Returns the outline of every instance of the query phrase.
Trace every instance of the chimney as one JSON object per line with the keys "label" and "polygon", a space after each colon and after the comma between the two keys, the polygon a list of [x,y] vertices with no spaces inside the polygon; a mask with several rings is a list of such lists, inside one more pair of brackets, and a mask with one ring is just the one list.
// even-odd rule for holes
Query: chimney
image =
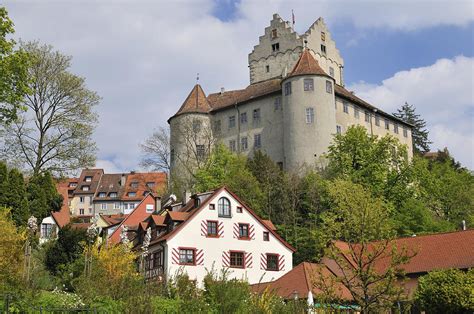
{"label": "chimney", "polygon": [[162,207],[161,201],[161,197],[157,196],[155,198],[155,213],[159,213],[161,211]]}
{"label": "chimney", "polygon": [[183,205],[188,204],[186,203],[190,200],[191,196],[191,192],[187,190],[184,192],[183,199]]}
{"label": "chimney", "polygon": [[123,173],[121,177],[120,184],[121,186],[125,186],[126,180],[126,175],[124,174]]}
{"label": "chimney", "polygon": [[466,221],[464,220],[462,220],[462,229],[464,232],[467,228],[466,225]]}
{"label": "chimney", "polygon": [[220,92],[221,95],[225,92],[225,88],[223,87],[221,87]]}

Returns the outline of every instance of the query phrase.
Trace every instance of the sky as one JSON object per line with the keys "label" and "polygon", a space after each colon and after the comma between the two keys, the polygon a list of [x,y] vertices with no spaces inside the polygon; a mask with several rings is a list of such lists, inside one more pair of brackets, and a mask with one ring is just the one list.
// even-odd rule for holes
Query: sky
{"label": "sky", "polygon": [[448,148],[452,155],[466,167],[474,170],[474,1],[460,0],[443,1],[435,0],[374,0],[370,1],[316,0],[293,1],[283,0],[183,0],[173,1],[91,0],[85,1],[61,0],[3,0],[15,27],[14,39],[26,41],[35,40],[52,45],[59,51],[73,57],[71,72],[85,78],[88,88],[97,92],[103,99],[98,107],[99,121],[93,137],[98,146],[97,165],[109,172],[124,172],[139,169],[140,145],[156,128],[167,125],[167,119],[176,112],[196,82],[196,73],[200,76],[200,83],[207,94],[218,91],[223,87],[227,90],[243,88],[249,84],[248,56],[272,18],[273,13],[277,13],[285,20],[290,20],[293,9],[296,21],[295,28],[301,35],[319,16],[323,17],[344,59],[346,88],[353,91],[360,97],[388,112],[393,112],[406,102],[413,104],[428,124],[432,150]]}

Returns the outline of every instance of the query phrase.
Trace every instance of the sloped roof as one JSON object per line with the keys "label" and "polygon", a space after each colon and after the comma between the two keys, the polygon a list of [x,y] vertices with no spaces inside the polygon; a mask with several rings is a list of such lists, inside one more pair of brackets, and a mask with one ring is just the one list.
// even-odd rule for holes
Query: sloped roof
{"label": "sloped roof", "polygon": [[[166,173],[162,172],[154,172],[138,173],[137,172],[128,174],[125,185],[123,194],[121,199],[126,201],[129,200],[139,200],[143,199],[145,193],[151,192],[152,193],[161,193],[166,186],[167,177]],[[135,192],[137,196],[127,196],[131,192]],[[151,183],[153,182],[155,186],[151,187],[147,186],[147,183]],[[132,186],[132,183],[136,183],[137,187],[136,188]]]}
{"label": "sloped roof", "polygon": [[[75,194],[94,194],[96,190],[99,183],[101,177],[104,173],[104,169],[84,169],[81,173],[80,177],[78,181],[78,185],[74,191]],[[85,182],[85,178],[89,176],[93,179],[89,182]],[[89,190],[87,191],[83,191],[82,188],[84,186],[89,186]]]}
{"label": "sloped roof", "polygon": [[[99,193],[106,193],[106,197],[103,197],[97,199],[99,200],[107,200],[116,199],[120,198],[123,192],[123,188],[120,183],[121,183],[122,174],[103,174],[98,185],[96,193],[96,197]],[[113,198],[109,197],[109,193],[110,193],[113,192],[117,193],[117,197]]]}
{"label": "sloped roof", "polygon": [[271,220],[262,220],[265,225],[270,229],[274,231],[276,231],[277,230],[275,226],[274,225]]}
{"label": "sloped roof", "polygon": [[191,91],[182,105],[178,111],[175,115],[186,113],[206,113],[210,111],[211,107],[202,88],[199,84],[196,84]]}
{"label": "sloped roof", "polygon": [[287,78],[292,77],[303,75],[319,75],[326,76],[332,79],[334,79],[326,73],[319,65],[318,61],[313,57],[308,49],[304,49],[293,69],[287,77]]}
{"label": "sloped roof", "polygon": [[172,211],[168,212],[168,214],[171,219],[171,220],[176,221],[183,221],[187,220],[190,214],[191,213],[185,212],[179,212]]}
{"label": "sloped roof", "polygon": [[128,214],[123,214],[105,215],[101,214],[100,216],[102,217],[107,224],[109,224],[109,227],[120,223],[122,221],[127,217],[128,217]]}
{"label": "sloped roof", "polygon": [[164,220],[165,222],[165,216],[161,215],[152,215],[151,218],[152,218],[154,223],[156,224],[154,225],[161,226],[165,226]]}
{"label": "sloped roof", "polygon": [[60,211],[55,212],[51,212],[52,216],[59,228],[61,228],[66,225],[70,222],[69,196],[68,189],[69,191],[69,180],[65,181],[58,182],[56,186],[58,193],[62,195],[63,199],[63,200]]}
{"label": "sloped roof", "polygon": [[279,296],[286,299],[293,299],[293,294],[296,290],[300,298],[307,298],[309,290],[314,295],[319,295],[322,291],[317,286],[318,281],[322,279],[327,283],[335,284],[335,293],[342,300],[351,301],[352,297],[348,289],[336,281],[336,276],[323,264],[319,264],[303,262],[275,281],[264,283],[254,284],[251,287],[254,292],[260,293],[267,289],[273,292]]}

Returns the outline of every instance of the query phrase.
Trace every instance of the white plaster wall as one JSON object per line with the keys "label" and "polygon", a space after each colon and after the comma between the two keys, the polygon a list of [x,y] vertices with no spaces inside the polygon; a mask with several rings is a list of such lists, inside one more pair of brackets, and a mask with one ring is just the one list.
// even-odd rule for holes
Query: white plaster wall
{"label": "white plaster wall", "polygon": [[[230,278],[246,279],[251,284],[269,281],[276,279],[280,277],[292,269],[292,252],[270,233],[270,241],[263,241],[263,231],[267,231],[266,227],[258,222],[254,217],[243,208],[243,213],[236,213],[236,207],[241,205],[228,193],[224,190],[213,198],[210,203],[215,205],[215,210],[210,210],[208,205],[199,213],[171,239],[167,241],[166,266],[168,264],[167,273],[172,275],[181,269],[187,273],[191,279],[196,279],[200,284],[207,273],[206,269],[211,270],[213,267],[219,271],[223,268],[222,259],[222,254],[226,251],[232,250],[241,251],[252,253],[252,266],[244,269],[234,268],[230,268]],[[203,250],[203,265],[189,266],[184,266],[173,264],[171,252],[180,247],[190,247]],[[261,254],[272,253],[280,254],[285,260],[284,268],[278,271],[271,271],[261,270],[260,261]],[[204,220],[216,220],[223,223],[223,227],[224,233],[222,238],[207,238],[201,234],[201,222]],[[234,223],[249,223],[255,227],[254,240],[241,240],[234,238],[233,231]],[[218,199],[223,196],[227,197],[231,202],[232,218],[224,218],[218,217]]]}
{"label": "white plaster wall", "polygon": [[[70,208],[71,214],[75,216],[78,216],[82,207],[84,210],[84,215],[91,215],[89,212],[89,208],[92,208],[92,215],[94,211],[93,209],[93,205],[90,201],[90,199],[95,194],[83,194],[79,195],[76,195],[72,198]],[[80,203],[80,197],[82,196],[85,198],[83,203]]]}

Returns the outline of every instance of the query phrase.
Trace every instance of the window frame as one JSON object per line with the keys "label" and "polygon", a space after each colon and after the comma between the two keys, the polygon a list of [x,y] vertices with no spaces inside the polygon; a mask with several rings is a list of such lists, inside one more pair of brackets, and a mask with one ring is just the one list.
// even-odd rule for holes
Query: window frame
{"label": "window frame", "polygon": [[257,108],[253,110],[253,123],[256,124],[260,123],[261,119],[261,112],[260,108]]}
{"label": "window frame", "polygon": [[[232,268],[236,268],[245,269],[246,261],[246,255],[245,251],[231,250],[229,252],[229,267]],[[241,265],[232,264],[232,254],[242,254],[242,265],[240,266]]]}
{"label": "window frame", "polygon": [[269,231],[263,231],[263,241],[268,242],[270,241],[270,235]]}
{"label": "window frame", "polygon": [[284,95],[287,96],[292,94],[292,88],[291,83],[293,82],[289,81],[287,82],[285,82],[284,87]]}
{"label": "window frame", "polygon": [[365,122],[368,123],[370,122],[370,113],[368,111],[364,111],[365,116],[364,117]]}
{"label": "window frame", "polygon": [[256,149],[260,149],[262,145],[261,144],[261,135],[259,132],[258,134],[254,134],[254,148]]}
{"label": "window frame", "polygon": [[280,50],[279,42],[275,43],[271,45],[272,49],[272,52],[279,52]]}
{"label": "window frame", "polygon": [[[280,271],[279,266],[279,259],[280,255],[275,253],[266,253],[266,270],[269,271]],[[276,268],[269,268],[269,257],[275,257],[276,259]]]}
{"label": "window frame", "polygon": [[230,129],[235,128],[236,124],[235,117],[235,115],[232,115],[228,117],[228,128]]}
{"label": "window frame", "polygon": [[343,112],[347,114],[349,114],[349,104],[347,102],[343,102]]}
{"label": "window frame", "polygon": [[[231,204],[230,200],[227,197],[223,196],[219,198],[218,203],[218,217],[227,218],[232,218],[232,213]],[[221,211],[221,199],[224,203],[226,201],[228,205],[228,214],[225,214],[224,210],[224,206]],[[222,204],[222,205],[226,205],[227,204]]]}
{"label": "window frame", "polygon": [[[206,223],[206,237],[211,238],[218,238],[219,236],[219,225],[217,220],[207,220]],[[215,224],[215,233],[209,233],[210,224]]]}
{"label": "window frame", "polygon": [[389,120],[388,119],[384,119],[385,127],[386,130],[389,130],[390,129],[389,125],[390,126]]}
{"label": "window frame", "polygon": [[[239,235],[238,239],[241,240],[250,240],[250,224],[248,223],[238,223],[239,233]],[[248,235],[244,236],[242,234],[242,230],[245,230],[241,227],[246,227],[246,234]]]}
{"label": "window frame", "polygon": [[200,144],[196,144],[196,157],[198,160],[202,160],[205,159],[206,154],[205,149],[205,145]]}
{"label": "window frame", "polygon": [[395,123],[394,126],[394,133],[399,134],[399,128],[398,124]]}
{"label": "window frame", "polygon": [[312,107],[306,107],[305,110],[305,120],[306,124],[313,124],[314,122],[314,108]]}
{"label": "window frame", "polygon": [[243,124],[247,124],[248,122],[247,116],[247,112],[244,112],[240,113],[240,123]]}
{"label": "window frame", "polygon": [[335,76],[334,68],[333,67],[329,67],[329,75],[334,78]]}
{"label": "window frame", "polygon": [[230,141],[229,139],[229,148],[231,152],[236,152],[237,148],[236,150],[236,141],[235,139],[231,139]]}
{"label": "window frame", "polygon": [[314,79],[310,78],[304,78],[303,83],[304,87],[304,91],[314,91]]}
{"label": "window frame", "polygon": [[333,92],[333,85],[331,81],[330,80],[326,80],[326,92],[332,94]]}
{"label": "window frame", "polygon": [[403,135],[404,137],[408,137],[408,129],[405,127],[403,127]]}
{"label": "window frame", "polygon": [[101,203],[101,210],[107,210],[107,203]]}
{"label": "window frame", "polygon": [[336,134],[342,134],[342,126],[340,125],[336,125]]}
{"label": "window frame", "polygon": [[[195,266],[196,264],[196,248],[186,247],[179,247],[178,250],[178,259],[179,265],[190,266]],[[181,251],[192,251],[192,255],[193,259],[192,263],[184,262],[181,261]],[[186,252],[185,255],[187,257],[188,252]]]}
{"label": "window frame", "polygon": [[282,107],[281,102],[281,97],[276,97],[274,101],[274,111],[276,111],[281,110]]}
{"label": "window frame", "polygon": [[241,136],[241,141],[240,145],[241,147],[241,151],[247,151],[248,149],[248,140],[247,136],[243,136],[242,138]]}

